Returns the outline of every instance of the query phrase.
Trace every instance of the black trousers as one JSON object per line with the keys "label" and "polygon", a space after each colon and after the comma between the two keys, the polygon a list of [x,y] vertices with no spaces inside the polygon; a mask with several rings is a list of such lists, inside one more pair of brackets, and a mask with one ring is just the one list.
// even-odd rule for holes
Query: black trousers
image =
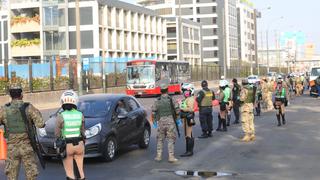
{"label": "black trousers", "polygon": [[240,116],[240,102],[236,101],[233,101],[233,109],[235,117],[235,121],[238,122],[239,122]]}
{"label": "black trousers", "polygon": [[206,133],[211,132],[213,129],[213,124],[212,107],[200,107],[199,114],[200,121],[201,127],[203,132]]}

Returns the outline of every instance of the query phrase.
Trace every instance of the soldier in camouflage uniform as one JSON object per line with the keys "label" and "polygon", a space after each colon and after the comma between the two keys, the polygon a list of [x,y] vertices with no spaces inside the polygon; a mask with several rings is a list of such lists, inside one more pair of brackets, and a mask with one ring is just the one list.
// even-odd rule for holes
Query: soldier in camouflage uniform
{"label": "soldier in camouflage uniform", "polygon": [[160,85],[161,89],[161,96],[157,99],[152,107],[152,113],[153,113],[158,125],[157,136],[157,154],[155,160],[157,161],[161,161],[162,159],[162,154],[164,141],[167,137],[168,143],[168,149],[169,157],[168,161],[171,163],[175,163],[179,160],[174,157],[174,146],[176,139],[176,123],[174,118],[173,120],[173,112],[176,113],[176,109],[172,109],[173,102],[172,101],[171,97],[167,94],[168,90],[168,88],[167,84],[162,84]]}
{"label": "soldier in camouflage uniform", "polygon": [[268,89],[266,100],[267,106],[267,110],[270,111],[273,109],[272,95],[274,91],[274,89],[275,81],[272,79],[268,81],[267,86],[267,91]]}
{"label": "soldier in camouflage uniform", "polygon": [[253,104],[255,101],[255,93],[253,89],[253,86],[249,85],[247,78],[242,81],[243,88],[241,89],[240,96],[240,100],[242,104],[241,107],[241,113],[242,127],[245,134],[243,138],[241,140],[245,142],[254,141],[255,139],[255,134],[254,119],[253,108]]}
{"label": "soldier in camouflage uniform", "polygon": [[267,78],[265,77],[263,77],[261,83],[262,100],[262,107],[265,111],[267,108],[267,97],[268,93]]}
{"label": "soldier in camouflage uniform", "polygon": [[[39,173],[36,162],[35,155],[29,140],[27,132],[25,123],[20,112],[19,108],[24,105],[21,85],[12,84],[9,89],[9,92],[12,99],[11,103],[4,106],[0,108],[0,126],[2,123],[5,127],[8,147],[8,155],[7,159],[5,163],[5,172],[7,176],[8,180],[17,180],[20,168],[20,163],[22,162],[24,166],[25,172],[25,176],[27,180],[35,180]],[[43,128],[45,125],[40,111],[30,104],[26,109],[26,113],[28,120],[34,123],[37,128]]]}

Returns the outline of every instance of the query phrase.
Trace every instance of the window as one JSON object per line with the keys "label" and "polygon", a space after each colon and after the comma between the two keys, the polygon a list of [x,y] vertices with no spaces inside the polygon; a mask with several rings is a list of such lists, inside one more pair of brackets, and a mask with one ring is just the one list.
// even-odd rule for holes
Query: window
{"label": "window", "polygon": [[[92,7],[81,7],[80,10],[80,25],[92,25],[93,23]],[[74,26],[76,25],[75,12],[75,8],[69,8],[68,13],[68,18],[69,24],[70,26]]]}
{"label": "window", "polygon": [[130,98],[128,102],[129,110],[130,111],[134,111],[139,108],[139,106],[135,100],[131,98]]}
{"label": "window", "polygon": [[43,8],[44,12],[44,25],[47,26],[53,26],[58,25],[58,16],[59,18],[58,12],[58,8],[57,6],[53,6],[51,7],[45,7]]}
{"label": "window", "polygon": [[218,51],[214,51],[214,57],[217,58],[218,56]]}
{"label": "window", "polygon": [[[81,49],[89,49],[93,48],[93,31],[81,31]],[[69,43],[70,49],[76,49],[76,32],[69,32]]]}
{"label": "window", "polygon": [[200,14],[200,9],[201,8],[197,7],[197,13]]}

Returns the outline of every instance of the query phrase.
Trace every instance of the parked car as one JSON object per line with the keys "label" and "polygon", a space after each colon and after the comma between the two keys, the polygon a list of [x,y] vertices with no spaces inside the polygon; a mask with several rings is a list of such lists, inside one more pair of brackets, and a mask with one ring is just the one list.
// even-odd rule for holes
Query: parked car
{"label": "parked car", "polygon": [[[86,137],[85,148],[85,157],[101,157],[107,161],[115,160],[116,152],[121,148],[129,145],[136,144],[141,148],[148,148],[150,140],[151,127],[147,118],[147,113],[143,107],[134,97],[125,95],[105,94],[94,94],[92,95],[88,95],[80,96],[78,105],[78,109],[83,113],[85,120]],[[43,155],[47,157],[57,156],[54,147],[55,138],[54,133],[57,114],[63,111],[61,108],[54,113],[46,123],[46,127],[43,129],[39,129],[39,141],[43,148]]]}
{"label": "parked car", "polygon": [[259,81],[260,81],[259,77],[256,75],[251,75],[247,77],[248,81],[250,84],[254,84]]}

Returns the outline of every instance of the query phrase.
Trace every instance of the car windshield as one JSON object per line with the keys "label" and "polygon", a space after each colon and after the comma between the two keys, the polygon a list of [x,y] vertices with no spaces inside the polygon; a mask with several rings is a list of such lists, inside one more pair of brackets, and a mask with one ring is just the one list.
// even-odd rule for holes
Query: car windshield
{"label": "car windshield", "polygon": [[110,101],[102,100],[83,100],[85,101],[80,101],[78,104],[78,109],[83,113],[84,117],[90,118],[94,118],[106,116],[109,111],[110,111],[112,103]]}
{"label": "car windshield", "polygon": [[154,83],[155,81],[155,71],[154,66],[128,66],[127,69],[128,74],[127,79],[127,83],[130,84],[143,84]]}
{"label": "car windshield", "polygon": [[320,76],[320,68],[312,68],[311,72],[311,76]]}
{"label": "car windshield", "polygon": [[256,79],[258,78],[254,76],[250,76],[250,77],[247,78],[249,79]]}

